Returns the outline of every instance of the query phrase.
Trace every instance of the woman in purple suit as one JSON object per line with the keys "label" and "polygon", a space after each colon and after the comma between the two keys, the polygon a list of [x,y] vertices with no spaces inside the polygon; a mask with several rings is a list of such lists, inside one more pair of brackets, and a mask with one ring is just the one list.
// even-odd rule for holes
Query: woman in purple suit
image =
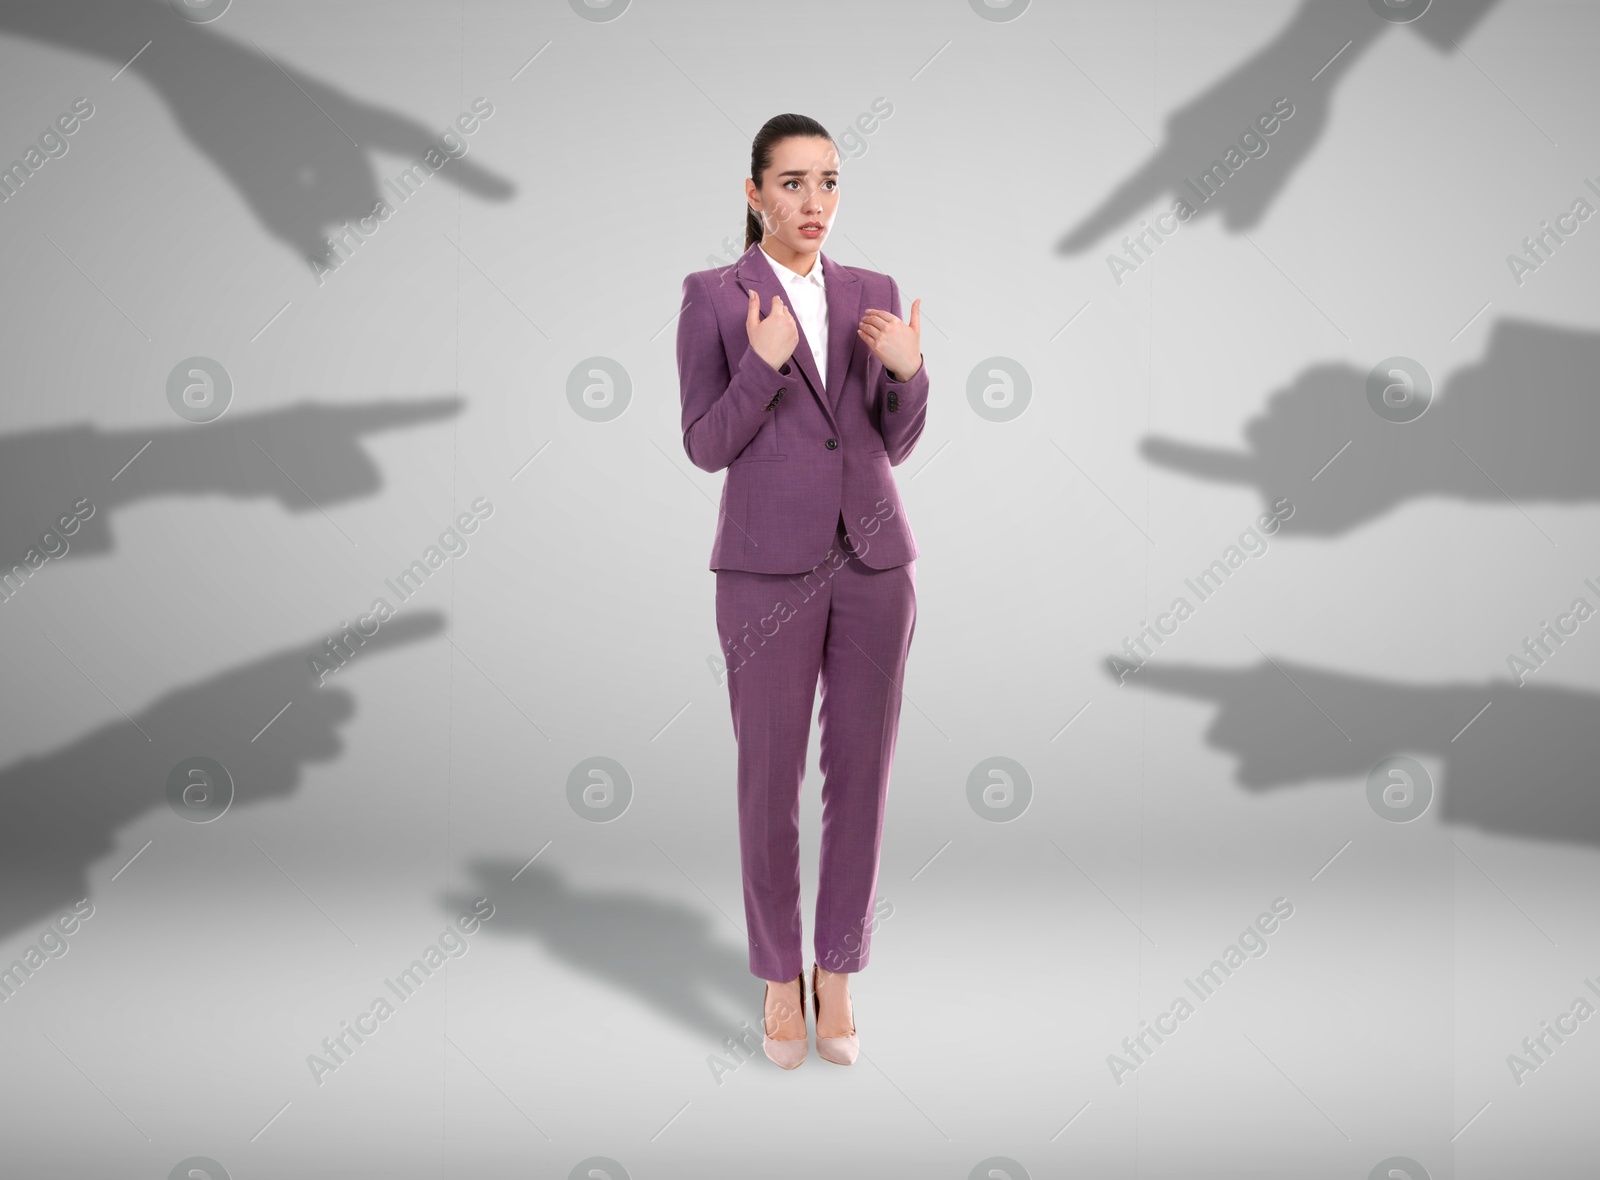
{"label": "woman in purple suit", "polygon": [[799,796],[818,681],[823,817],[811,987],[818,1051],[827,1060],[851,1065],[859,1051],[847,976],[866,967],[877,913],[876,888],[887,792],[899,721],[903,674],[916,619],[915,562],[918,552],[891,470],[908,458],[923,430],[929,384],[920,348],[920,299],[904,321],[896,282],[877,271],[839,264],[821,253],[839,205],[839,153],[824,126],[805,116],[784,113],[768,121],[754,138],[746,195],[746,251],[734,264],[686,275],[677,338],[684,448],[691,461],[708,473],[727,469],[709,567],[716,572],[716,612],[737,747],[737,801],[751,972],[764,980],[764,1050],[781,1067],[794,1069],[808,1054],[799,874]]}

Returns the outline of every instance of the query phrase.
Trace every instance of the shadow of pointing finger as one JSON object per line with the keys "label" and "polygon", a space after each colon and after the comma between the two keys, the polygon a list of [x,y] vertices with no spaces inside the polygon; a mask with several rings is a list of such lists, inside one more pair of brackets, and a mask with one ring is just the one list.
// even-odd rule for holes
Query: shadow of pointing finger
{"label": "shadow of pointing finger", "polygon": [[[401,613],[384,623],[358,648],[337,682],[320,687],[307,658],[322,651],[321,635],[165,695],[127,720],[109,723],[60,750],[0,768],[0,800],[6,819],[0,826],[0,938],[89,895],[87,867],[113,850],[115,833],[147,811],[169,807],[169,780],[180,766],[198,755],[223,766],[234,795],[229,810],[291,795],[307,764],[335,760],[344,749],[338,731],[355,713],[355,695],[344,686],[344,677],[361,677],[367,664],[379,660],[385,651],[443,633],[446,618],[438,612]],[[182,795],[170,822],[208,818],[219,805],[227,784],[208,770],[199,775],[177,774]],[[205,798],[196,798],[190,789],[204,786]],[[61,645],[72,654],[70,638]]]}
{"label": "shadow of pointing finger", "polygon": [[364,434],[449,417],[464,403],[455,395],[410,402],[386,401],[351,406],[304,403],[281,409],[155,429],[107,431],[86,423],[0,437],[0,601],[7,599],[46,561],[75,554],[104,554],[113,548],[112,518],[121,506],[143,498],[216,494],[238,497],[272,497],[291,512],[315,512],[321,507],[374,493],[382,486],[382,475],[362,444]]}
{"label": "shadow of pointing finger", "polygon": [[1539,685],[1537,671],[1514,678],[1444,685],[1402,684],[1325,670],[1283,658],[1239,668],[1162,663],[1157,658],[1124,678],[1124,685],[1187,696],[1217,710],[1206,740],[1238,759],[1238,783],[1253,790],[1299,786],[1318,779],[1365,791],[1367,774],[1382,760],[1396,755],[1437,758],[1443,765],[1435,812],[1442,823],[1471,826],[1504,837],[1600,845],[1600,694],[1555,685]]}
{"label": "shadow of pointing finger", "polygon": [[[240,4],[211,24],[185,21],[166,0],[7,0],[0,8],[0,32],[94,55],[141,78],[164,99],[185,135],[228,179],[265,228],[314,269],[338,262],[325,236],[339,225],[371,215],[381,197],[392,206],[401,204],[435,173],[479,196],[505,201],[516,191],[513,183],[469,158],[473,136],[495,109],[487,98],[449,116],[438,129],[353,96],[297,69],[283,51],[271,49],[252,37]],[[372,156],[381,149],[407,160],[381,186]]]}
{"label": "shadow of pointing finger", "polygon": [[[1304,0],[1274,38],[1168,116],[1163,138],[1143,164],[1119,183],[1056,244],[1058,253],[1076,254],[1110,232],[1139,236],[1138,218],[1167,217],[1161,232],[1217,214],[1231,232],[1254,228],[1311,153],[1327,124],[1333,90],[1341,76],[1352,70],[1365,50],[1394,26],[1362,0],[1334,4],[1323,0]],[[1436,0],[1408,27],[1439,49],[1452,48],[1498,0]],[[1399,20],[1407,4],[1396,2],[1390,15]],[[1147,235],[1142,249],[1154,249],[1159,239]]]}
{"label": "shadow of pointing finger", "polygon": [[[1344,364],[1321,364],[1306,370],[1246,426],[1247,449],[1222,448],[1151,436],[1142,443],[1142,454],[1152,462],[1202,479],[1255,485],[1267,505],[1286,495],[1295,506],[1280,528],[1286,534],[1333,536],[1380,517],[1410,499],[1433,495],[1522,509],[1537,501],[1600,502],[1600,466],[1593,461],[1594,440],[1600,437],[1600,400],[1594,396],[1595,373],[1600,370],[1600,333],[1516,319],[1496,322],[1481,360],[1442,378],[1421,415],[1409,421],[1386,420],[1371,403],[1368,373]],[[1395,390],[1413,382],[1407,371],[1378,367],[1374,382]]]}

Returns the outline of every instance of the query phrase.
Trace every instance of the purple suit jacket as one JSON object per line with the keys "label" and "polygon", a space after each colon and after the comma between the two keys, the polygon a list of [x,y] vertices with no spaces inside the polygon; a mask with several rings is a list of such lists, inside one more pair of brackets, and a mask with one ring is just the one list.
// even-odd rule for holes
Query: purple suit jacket
{"label": "purple suit jacket", "polygon": [[890,277],[872,270],[842,265],[819,253],[827,299],[829,343],[825,384],[803,331],[791,359],[776,370],[749,346],[746,319],[750,290],[757,292],[764,319],[775,295],[789,303],[759,245],[753,243],[733,265],[690,273],[685,277],[677,340],[684,448],[691,462],[708,473],[727,469],[709,568],[783,574],[808,572],[826,557],[842,514],[850,541],[864,563],[879,570],[907,564],[919,553],[890,468],[909,457],[924,427],[929,385],[925,363],[907,382],[894,381],[856,332],[863,311],[873,306],[903,317],[898,287]]}

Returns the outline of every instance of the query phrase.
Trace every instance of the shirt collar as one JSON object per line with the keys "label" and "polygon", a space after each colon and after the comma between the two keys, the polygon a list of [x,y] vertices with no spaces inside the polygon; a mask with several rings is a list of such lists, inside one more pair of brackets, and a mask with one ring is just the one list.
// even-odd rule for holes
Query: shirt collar
{"label": "shirt collar", "polygon": [[777,261],[758,243],[757,248],[773,270],[780,283],[795,285],[807,283],[826,289],[823,279],[822,264],[820,253],[809,274],[803,276]]}

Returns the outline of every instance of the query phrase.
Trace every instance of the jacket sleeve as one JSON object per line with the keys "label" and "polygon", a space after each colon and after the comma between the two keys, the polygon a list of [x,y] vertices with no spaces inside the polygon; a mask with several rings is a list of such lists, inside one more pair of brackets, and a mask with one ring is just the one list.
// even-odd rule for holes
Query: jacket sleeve
{"label": "jacket sleeve", "polygon": [[[879,411],[879,423],[891,467],[899,465],[911,454],[924,428],[929,387],[925,358],[915,373],[906,381],[895,381],[885,366],[880,366],[876,399]],[[901,299],[897,284],[891,277],[890,312],[898,318],[903,318]]]}
{"label": "jacket sleeve", "polygon": [[700,276],[692,272],[683,282],[683,303],[678,322],[677,345],[684,450],[693,464],[709,473],[724,469],[738,456],[774,411],[790,379],[785,372],[772,368],[748,343],[731,378],[713,307]]}

